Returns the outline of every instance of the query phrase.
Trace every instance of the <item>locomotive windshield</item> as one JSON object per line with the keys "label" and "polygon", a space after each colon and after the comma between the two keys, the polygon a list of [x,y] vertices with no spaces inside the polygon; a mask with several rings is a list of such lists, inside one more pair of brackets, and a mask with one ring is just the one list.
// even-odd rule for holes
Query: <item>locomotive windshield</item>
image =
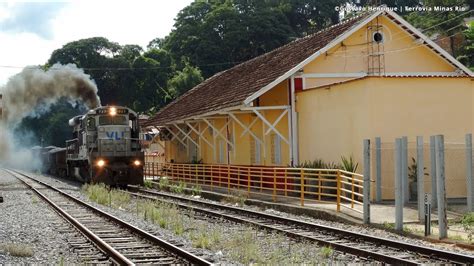
{"label": "locomotive windshield", "polygon": [[126,116],[99,116],[99,125],[128,125],[128,120]]}

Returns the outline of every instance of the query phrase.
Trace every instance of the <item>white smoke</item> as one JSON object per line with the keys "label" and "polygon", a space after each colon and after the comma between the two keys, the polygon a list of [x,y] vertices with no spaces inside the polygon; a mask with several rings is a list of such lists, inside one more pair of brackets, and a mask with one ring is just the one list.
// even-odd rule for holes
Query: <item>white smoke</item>
{"label": "white smoke", "polygon": [[26,67],[18,74],[10,78],[7,84],[0,88],[0,94],[2,94],[3,112],[2,118],[0,121],[0,164],[7,165],[18,168],[29,165],[34,167],[40,165],[37,163],[32,163],[39,158],[34,158],[30,151],[30,147],[26,147],[20,143],[24,143],[20,136],[14,136],[14,130],[25,117],[32,116],[37,117],[47,112],[56,103],[61,99],[67,99],[69,102],[82,104],[89,108],[94,108],[100,106],[100,99],[97,94],[98,90],[96,85],[89,75],[85,74],[83,70],[78,68],[73,64],[64,65],[56,64],[46,71],[39,68],[31,67]]}

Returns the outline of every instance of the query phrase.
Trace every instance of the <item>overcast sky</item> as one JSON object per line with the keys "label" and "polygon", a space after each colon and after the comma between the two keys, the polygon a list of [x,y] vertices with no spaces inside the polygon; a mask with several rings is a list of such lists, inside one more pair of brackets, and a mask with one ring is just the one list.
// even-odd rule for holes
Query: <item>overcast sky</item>
{"label": "overcast sky", "polygon": [[69,42],[85,38],[101,36],[120,44],[137,44],[145,48],[149,41],[157,37],[164,37],[172,30],[174,19],[179,11],[192,2],[192,0],[137,0],[129,1],[81,0],[59,1],[10,1],[0,0],[0,86],[6,83],[9,77],[20,71],[23,66],[43,64],[47,61],[53,51]]}

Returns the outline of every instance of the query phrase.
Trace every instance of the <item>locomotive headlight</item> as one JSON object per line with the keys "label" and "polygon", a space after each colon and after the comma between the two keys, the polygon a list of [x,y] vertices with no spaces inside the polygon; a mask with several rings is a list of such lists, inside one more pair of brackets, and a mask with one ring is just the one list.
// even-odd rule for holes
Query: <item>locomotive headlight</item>
{"label": "locomotive headlight", "polygon": [[102,167],[105,166],[105,161],[101,159],[97,161],[97,165],[98,167]]}
{"label": "locomotive headlight", "polygon": [[136,160],[132,163],[136,166],[140,166],[141,164],[142,163],[138,160]]}
{"label": "locomotive headlight", "polygon": [[116,107],[110,107],[109,109],[109,113],[111,116],[115,116],[117,114],[117,110]]}

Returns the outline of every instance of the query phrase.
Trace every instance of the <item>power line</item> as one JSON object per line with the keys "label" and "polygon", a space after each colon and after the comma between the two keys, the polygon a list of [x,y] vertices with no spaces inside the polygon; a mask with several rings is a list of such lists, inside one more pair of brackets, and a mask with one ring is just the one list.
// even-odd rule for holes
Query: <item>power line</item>
{"label": "power line", "polygon": [[[171,66],[163,67],[143,67],[139,68],[129,67],[120,67],[116,68],[100,67],[80,67],[81,69],[91,71],[127,71],[148,70],[169,69],[174,68]],[[444,24],[450,21],[459,17],[464,16],[474,11],[474,10],[470,10],[461,14],[424,29],[418,31],[423,32]],[[236,65],[245,61],[238,61],[236,62],[227,62],[215,63],[199,65],[193,66],[198,68],[204,67],[224,65]],[[23,69],[41,69],[41,66],[20,66],[4,65],[0,65],[0,68]],[[348,51],[336,51],[332,53],[328,53],[328,55],[339,57],[361,57],[367,55],[347,56],[337,56],[336,54],[344,53],[344,54]],[[389,40],[394,41],[403,39],[412,36],[410,35],[405,35],[399,38]],[[357,52],[365,50],[365,48],[360,49],[354,49],[350,52]],[[396,33],[391,36],[392,38],[397,35],[404,33],[404,31],[399,31],[401,32]],[[364,44],[344,45],[345,46],[357,46],[366,44],[368,43],[362,43]],[[449,29],[448,31],[460,26],[462,26],[462,24],[456,26]],[[403,51],[407,49],[400,49],[398,50],[392,50],[395,51]],[[55,70],[56,68],[52,67],[47,70]],[[444,39],[455,35],[452,35],[441,39]],[[418,45],[413,48],[419,47]]]}
{"label": "power line", "polygon": [[[166,66],[161,67],[142,67],[138,68],[132,67],[124,67],[110,68],[104,67],[106,68],[100,67],[80,67],[80,69],[92,71],[97,71],[101,70],[108,71],[125,71],[146,70],[168,69],[170,69],[174,68],[171,66]],[[20,66],[4,65],[0,65],[0,68],[22,69],[42,69],[42,67],[40,66]],[[228,65],[234,65],[244,62],[242,61],[239,61],[235,62],[225,62],[219,63],[205,64],[192,66],[195,67],[205,67],[209,66]],[[60,68],[58,68],[52,67],[47,69],[48,70],[56,70]]]}
{"label": "power line", "polygon": [[[474,11],[474,10],[470,10],[459,15],[443,21],[437,24],[436,24],[424,29],[420,29],[419,31],[423,33],[424,32],[433,28],[444,24],[450,21],[459,17],[464,16]],[[409,37],[412,35],[406,35],[402,36],[399,38],[393,39],[394,36],[404,33],[404,31],[400,31],[396,33],[392,35],[391,34],[392,39],[389,41],[395,41],[404,39]],[[367,48],[360,48],[356,49],[354,49],[350,52],[356,52],[365,50]],[[346,51],[337,51],[329,54],[331,54],[331,55],[339,53],[346,53]],[[357,46],[362,45],[364,44],[348,45],[345,44],[344,46]],[[457,27],[462,26],[462,24],[460,24],[456,26]],[[456,27],[454,27],[452,28],[451,27],[448,31],[452,29]]]}
{"label": "power line", "polygon": [[[400,52],[414,49],[424,46],[424,43],[419,43],[421,44],[416,44],[416,45],[398,49],[384,51],[383,54],[387,54]],[[364,57],[368,57],[368,54],[367,54],[359,55],[361,54],[355,55],[349,55],[341,56],[332,54],[328,54],[331,56],[343,58],[351,58]],[[444,37],[437,40],[443,40],[457,35],[458,33],[448,36]]]}

